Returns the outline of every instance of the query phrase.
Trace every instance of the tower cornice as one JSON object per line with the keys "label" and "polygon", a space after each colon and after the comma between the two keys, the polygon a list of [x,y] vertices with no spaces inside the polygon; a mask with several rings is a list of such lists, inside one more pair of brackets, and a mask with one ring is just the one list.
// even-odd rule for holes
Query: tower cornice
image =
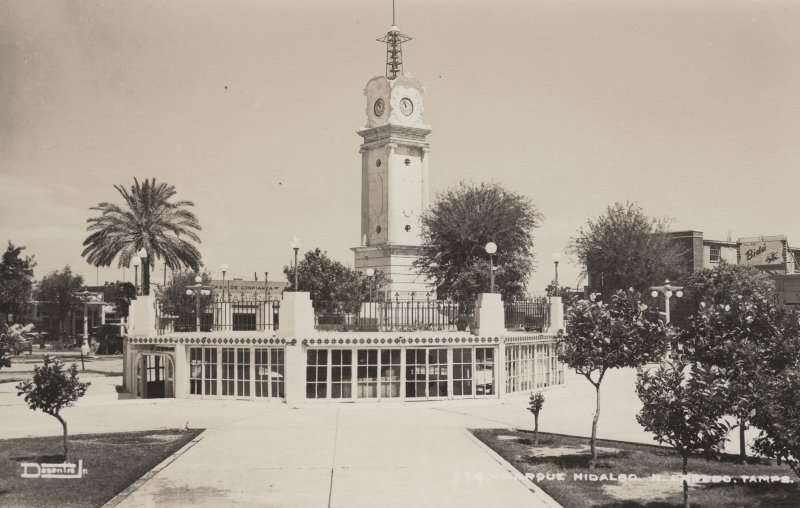
{"label": "tower cornice", "polygon": [[385,124],[380,126],[365,128],[361,128],[357,130],[357,134],[364,138],[364,144],[379,142],[381,143],[392,142],[401,142],[406,144],[410,141],[417,142],[416,145],[421,146],[427,146],[426,138],[432,131],[432,129],[407,126],[402,126],[391,124]]}

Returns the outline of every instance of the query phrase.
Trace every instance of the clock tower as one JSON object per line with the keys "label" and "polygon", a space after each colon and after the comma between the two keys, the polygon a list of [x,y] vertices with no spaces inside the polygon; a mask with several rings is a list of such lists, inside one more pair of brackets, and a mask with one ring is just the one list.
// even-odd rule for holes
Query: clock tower
{"label": "clock tower", "polygon": [[386,43],[387,51],[386,75],[373,77],[365,86],[366,106],[366,126],[356,131],[363,139],[360,150],[362,157],[361,244],[354,248],[356,270],[364,272],[369,268],[382,271],[388,281],[382,292],[393,298],[399,293],[400,298],[408,298],[413,291],[419,299],[434,288],[412,263],[420,256],[422,245],[420,215],[428,206],[428,162],[429,144],[426,138],[432,129],[423,122],[423,87],[417,79],[403,73],[401,44],[411,39],[393,25],[385,36],[377,41]]}

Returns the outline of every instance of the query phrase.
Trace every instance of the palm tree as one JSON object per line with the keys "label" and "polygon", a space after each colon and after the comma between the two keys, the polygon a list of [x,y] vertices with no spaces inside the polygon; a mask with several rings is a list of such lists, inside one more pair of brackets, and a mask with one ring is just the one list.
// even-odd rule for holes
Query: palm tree
{"label": "palm tree", "polygon": [[171,270],[178,270],[185,266],[197,271],[202,264],[200,253],[192,242],[201,243],[196,231],[202,230],[196,217],[187,207],[194,206],[192,201],[169,201],[176,193],[174,186],[145,179],[142,184],[134,177],[134,184],[129,191],[120,186],[114,186],[124,199],[127,206],[121,207],[111,203],[103,202],[90,209],[100,211],[102,215],[87,219],[90,234],[83,243],[85,247],[81,255],[93,266],[108,266],[119,256],[118,267],[127,267],[140,249],[144,248],[149,255],[142,265],[142,294],[149,295],[149,272],[156,259],[162,259]]}

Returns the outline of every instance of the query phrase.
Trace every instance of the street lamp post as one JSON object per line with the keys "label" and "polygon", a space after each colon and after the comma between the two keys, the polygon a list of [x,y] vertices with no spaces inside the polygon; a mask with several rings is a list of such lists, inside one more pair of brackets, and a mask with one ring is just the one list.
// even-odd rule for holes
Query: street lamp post
{"label": "street lamp post", "polygon": [[228,267],[227,263],[222,263],[220,266],[222,273],[222,300],[224,303],[225,299],[225,283],[226,273],[229,267]]}
{"label": "street lamp post", "polygon": [[671,286],[669,280],[665,280],[665,284],[661,286],[655,286],[651,287],[651,297],[656,298],[660,293],[665,295],[665,317],[666,323],[670,323],[670,299],[673,295],[679,299],[683,296],[683,286]]}
{"label": "street lamp post", "polygon": [[191,286],[187,286],[186,294],[190,296],[195,296],[196,306],[196,332],[201,332],[200,302],[201,296],[206,296],[210,295],[210,287],[202,284],[202,277],[198,275],[195,278],[195,284]]}
{"label": "street lamp post", "polygon": [[486,252],[489,254],[490,264],[490,293],[494,293],[494,272],[493,257],[497,250],[497,245],[493,242],[488,242],[485,247]]}
{"label": "street lamp post", "polygon": [[88,300],[90,296],[94,295],[94,293],[90,292],[84,287],[84,290],[75,294],[75,295],[79,297],[83,303],[83,339],[88,341]]}
{"label": "street lamp post", "polygon": [[559,286],[558,277],[558,266],[560,259],[560,253],[556,252],[557,253],[553,253],[552,257],[554,262],[555,270],[555,295],[553,296],[559,296],[559,292],[558,290]]}
{"label": "street lamp post", "polygon": [[134,282],[135,288],[135,295],[139,295],[138,276],[138,268],[141,262],[140,258],[138,256],[134,258],[133,263],[135,270]]}
{"label": "street lamp post", "polygon": [[143,246],[137,253],[137,257],[141,259],[142,273],[142,281],[141,285],[142,291],[142,295],[146,296],[149,295],[149,266],[145,266],[149,263],[148,253]]}
{"label": "street lamp post", "polygon": [[296,292],[299,290],[298,285],[298,251],[301,245],[297,237],[294,237],[292,243],[289,245],[293,248],[294,252],[294,262],[295,270],[294,276],[294,291]]}
{"label": "street lamp post", "polygon": [[372,296],[372,290],[373,278],[375,271],[371,268],[367,268],[366,273],[367,278],[368,276],[369,294],[369,302],[371,302]]}

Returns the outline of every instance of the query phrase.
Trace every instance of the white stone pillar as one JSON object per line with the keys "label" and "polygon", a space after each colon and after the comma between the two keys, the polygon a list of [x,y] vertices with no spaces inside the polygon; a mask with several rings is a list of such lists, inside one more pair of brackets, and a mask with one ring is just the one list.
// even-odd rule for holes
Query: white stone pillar
{"label": "white stone pillar", "polygon": [[[388,143],[389,154],[386,161],[387,185],[389,194],[387,196],[388,201],[387,220],[387,239],[388,243],[398,243],[398,237],[399,231],[395,230],[403,226],[396,221],[395,214],[400,213],[399,206],[392,201],[401,187],[401,176],[394,163],[395,157],[395,149],[399,146],[394,143]],[[391,279],[395,274],[388,274]]]}
{"label": "white stone pillar", "polygon": [[174,364],[174,378],[173,382],[174,398],[188,398],[189,390],[189,367],[187,357],[188,346],[182,345],[175,345]]}
{"label": "white stone pillar", "polygon": [[278,337],[283,338],[296,338],[299,340],[314,334],[314,313],[309,292],[294,292],[286,291],[283,294],[279,311],[279,329],[277,333]]}
{"label": "white stone pillar", "polygon": [[430,148],[426,147],[422,149],[422,155],[421,159],[422,169],[421,187],[422,197],[422,210],[429,208],[429,158]]}
{"label": "white stone pillar", "polygon": [[284,357],[285,363],[285,391],[286,403],[291,407],[297,407],[304,402],[305,374],[305,352],[301,340],[293,339],[286,344]]}
{"label": "white stone pillar", "polygon": [[156,335],[156,322],[155,299],[154,295],[141,295],[131,301],[130,311],[131,323],[131,327],[129,331],[129,336],[152,336]]}
{"label": "white stone pillar", "polygon": [[557,296],[548,297],[549,313],[549,320],[548,325],[545,330],[545,333],[557,334],[559,330],[564,329],[564,312],[562,298]]}
{"label": "white stone pillar", "polygon": [[496,382],[496,386],[495,388],[498,398],[505,397],[506,357],[505,337],[501,337],[498,346],[495,364],[496,372],[495,378]]}
{"label": "white stone pillar", "polygon": [[480,293],[478,297],[475,308],[475,326],[473,329],[473,334],[483,336],[505,336],[507,333],[504,320],[504,308],[502,299],[500,293]]}
{"label": "white stone pillar", "polygon": [[286,403],[294,408],[304,402],[305,374],[305,352],[302,343],[302,339],[314,334],[314,314],[309,292],[290,292],[286,291],[283,295],[279,311],[279,328],[277,332],[278,337],[286,339],[287,343],[285,350],[285,387]]}

